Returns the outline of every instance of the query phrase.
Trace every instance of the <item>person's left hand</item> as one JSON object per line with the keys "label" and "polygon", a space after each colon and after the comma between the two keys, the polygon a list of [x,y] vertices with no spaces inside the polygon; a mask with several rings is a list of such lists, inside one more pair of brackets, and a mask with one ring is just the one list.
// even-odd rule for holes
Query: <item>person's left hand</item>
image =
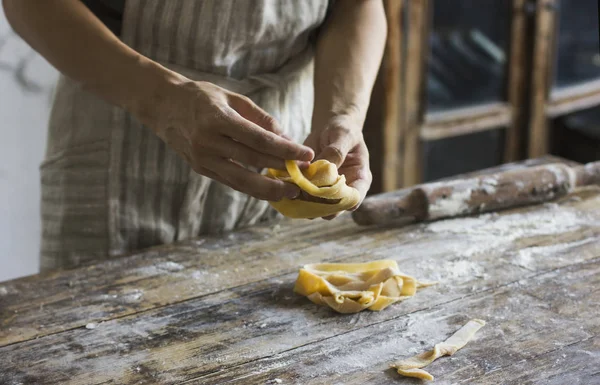
{"label": "person's left hand", "polygon": [[[369,153],[362,134],[362,128],[361,124],[346,116],[337,116],[332,118],[322,127],[313,127],[312,131],[305,141],[304,144],[314,150],[316,155],[314,160],[325,159],[337,165],[339,174],[345,175],[347,184],[352,187],[358,190],[360,194],[360,200],[358,204],[350,210],[355,210],[361,204],[367,193],[372,182],[372,176],[369,165]],[[329,220],[338,216],[339,214],[330,216],[323,218]]]}

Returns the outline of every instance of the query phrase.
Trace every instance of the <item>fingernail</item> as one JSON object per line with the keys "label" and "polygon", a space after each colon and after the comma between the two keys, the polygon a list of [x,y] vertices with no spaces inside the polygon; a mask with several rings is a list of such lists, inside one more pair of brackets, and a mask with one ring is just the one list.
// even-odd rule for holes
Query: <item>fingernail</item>
{"label": "fingernail", "polygon": [[300,189],[296,186],[292,185],[288,185],[285,187],[284,196],[289,199],[293,199],[297,198],[300,194]]}

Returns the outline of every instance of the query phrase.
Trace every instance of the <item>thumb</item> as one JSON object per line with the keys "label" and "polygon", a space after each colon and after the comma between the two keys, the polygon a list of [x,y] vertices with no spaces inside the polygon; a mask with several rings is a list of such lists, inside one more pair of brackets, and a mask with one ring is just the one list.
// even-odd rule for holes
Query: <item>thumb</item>
{"label": "thumb", "polygon": [[348,154],[353,147],[354,141],[351,133],[345,130],[335,130],[330,133],[328,142],[326,146],[322,147],[317,159],[325,159],[335,164],[339,168],[344,162]]}

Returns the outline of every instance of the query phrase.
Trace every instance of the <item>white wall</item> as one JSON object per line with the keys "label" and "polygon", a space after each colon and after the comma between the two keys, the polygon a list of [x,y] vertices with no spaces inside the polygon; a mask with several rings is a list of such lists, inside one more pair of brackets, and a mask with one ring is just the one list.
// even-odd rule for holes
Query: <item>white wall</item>
{"label": "white wall", "polygon": [[57,72],[11,31],[0,5],[0,281],[36,273],[38,269],[38,261],[40,238],[39,200],[40,194],[38,167],[44,155],[47,123],[51,102],[52,90],[57,78]]}

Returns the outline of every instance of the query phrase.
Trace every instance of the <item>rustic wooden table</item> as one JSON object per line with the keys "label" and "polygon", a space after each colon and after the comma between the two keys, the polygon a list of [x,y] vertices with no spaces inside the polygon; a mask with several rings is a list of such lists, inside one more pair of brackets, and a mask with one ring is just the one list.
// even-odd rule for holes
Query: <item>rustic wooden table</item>
{"label": "rustic wooden table", "polygon": [[[255,228],[218,238],[207,238],[149,250],[96,265],[0,283],[0,384],[377,384],[417,384],[418,380],[402,378],[389,368],[390,363],[430,348],[447,337],[473,317],[489,322],[466,347],[453,356],[440,359],[427,368],[440,384],[600,384],[600,187],[583,189],[557,202],[473,218],[461,218],[397,229],[359,228],[347,217],[334,221],[286,221],[274,227]],[[321,261],[364,261],[382,258],[396,259],[404,272],[422,279],[441,281],[439,285],[420,290],[415,297],[379,312],[339,315],[291,292],[300,265]]]}

